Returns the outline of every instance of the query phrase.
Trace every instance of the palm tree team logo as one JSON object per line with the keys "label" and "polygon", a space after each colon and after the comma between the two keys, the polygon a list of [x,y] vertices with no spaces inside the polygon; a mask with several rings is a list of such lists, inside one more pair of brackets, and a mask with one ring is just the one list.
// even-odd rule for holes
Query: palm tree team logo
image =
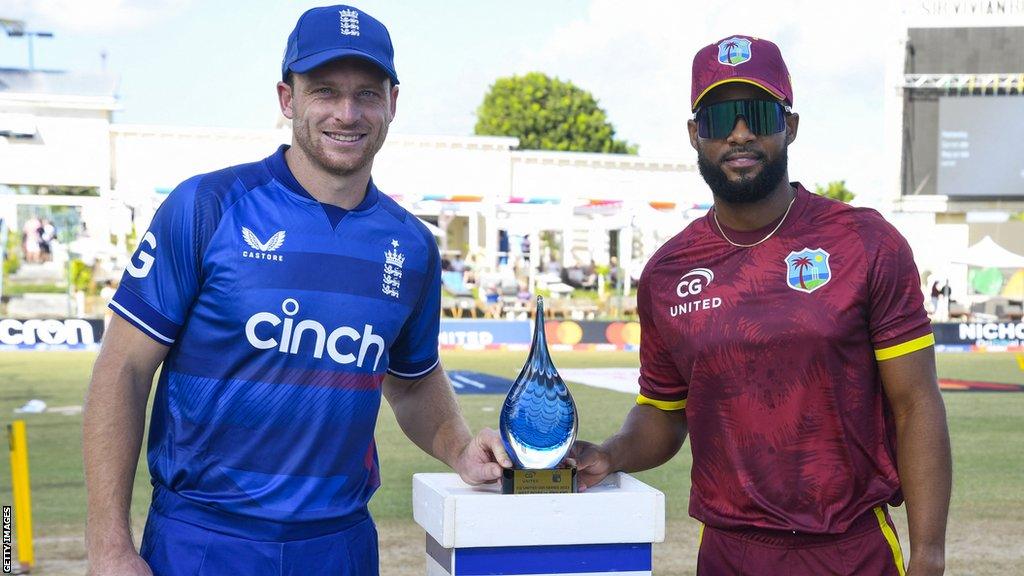
{"label": "palm tree team logo", "polygon": [[785,259],[787,266],[787,283],[790,288],[803,292],[810,293],[828,283],[831,278],[831,271],[829,265],[829,253],[821,248],[813,249],[806,248],[800,251],[791,252]]}
{"label": "palm tree team logo", "polygon": [[744,63],[750,60],[752,55],[751,46],[751,40],[739,37],[733,37],[718,44],[718,61],[722,64],[732,66],[736,66]]}

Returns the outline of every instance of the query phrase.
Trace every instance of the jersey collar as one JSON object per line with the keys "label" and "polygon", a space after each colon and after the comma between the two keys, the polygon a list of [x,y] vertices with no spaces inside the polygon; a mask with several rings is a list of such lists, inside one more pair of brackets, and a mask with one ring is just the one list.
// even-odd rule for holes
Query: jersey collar
{"label": "jersey collar", "polygon": [[[267,165],[275,179],[291,192],[303,198],[319,203],[296,179],[287,164],[284,153],[291,147],[286,144],[282,144],[275,153],[266,159]],[[355,212],[363,211],[375,206],[379,198],[379,192],[371,178],[368,183],[364,198],[359,205],[351,210]],[[343,208],[333,207],[346,212]]]}
{"label": "jersey collar", "polygon": [[[783,223],[775,235],[778,235],[791,226],[793,222],[799,221],[808,200],[809,193],[800,182],[790,182],[795,194],[794,202],[787,216],[787,222]],[[779,223],[779,218],[758,229],[745,231],[737,230],[722,225],[729,238],[738,243],[744,244],[754,242],[761,239]],[[711,209],[703,219],[716,236],[722,237],[716,230]]]}

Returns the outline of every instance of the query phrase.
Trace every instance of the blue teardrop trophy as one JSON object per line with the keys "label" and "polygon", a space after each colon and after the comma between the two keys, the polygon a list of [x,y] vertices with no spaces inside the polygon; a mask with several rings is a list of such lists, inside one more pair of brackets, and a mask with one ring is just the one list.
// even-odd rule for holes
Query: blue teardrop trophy
{"label": "blue teardrop trophy", "polygon": [[568,493],[577,491],[576,467],[559,467],[576,439],[578,424],[577,410],[570,391],[556,370],[546,344],[543,299],[538,296],[534,332],[528,359],[508,393],[501,410],[499,428],[505,448],[513,462],[513,468],[504,470],[502,481],[502,492],[506,494]]}

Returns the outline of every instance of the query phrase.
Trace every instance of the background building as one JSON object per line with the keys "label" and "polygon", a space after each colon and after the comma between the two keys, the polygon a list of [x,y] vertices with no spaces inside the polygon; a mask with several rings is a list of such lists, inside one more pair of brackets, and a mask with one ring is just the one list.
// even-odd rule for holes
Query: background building
{"label": "background building", "polygon": [[[1024,222],[1014,217],[1024,212],[1024,157],[1017,142],[1024,117],[1024,1],[924,0],[905,4],[901,20],[891,23],[886,83],[885,166],[851,167],[890,174],[885,198],[876,206],[908,237],[921,270],[928,276],[949,280],[955,295],[972,296],[971,268],[955,256],[988,236],[1016,253],[1024,253]],[[431,225],[447,258],[464,257],[486,271],[508,265],[533,276],[547,267],[606,266],[616,262],[635,276],[651,252],[710,206],[712,197],[689,159],[518,150],[516,139],[466,136],[407,136],[392,133],[377,159],[373,173],[379,187]],[[86,74],[30,69],[0,69],[0,217],[15,234],[31,216],[50,218],[74,253],[103,255],[112,276],[126,256],[132,235],[146,228],[158,206],[175,185],[192,175],[264,157],[291,138],[286,124],[254,130],[116,124],[111,115],[119,108],[117,77],[102,73]]]}
{"label": "background building", "polygon": [[1024,212],[1024,155],[1020,150],[1020,134],[1024,124],[1024,0],[923,0],[906,3],[892,46],[887,75],[887,156],[893,160],[888,169],[899,196],[893,198],[894,219],[910,240],[921,268],[949,279],[955,293],[967,296],[971,291],[967,265],[950,262],[967,247],[989,236],[1003,247],[1024,254],[1024,222],[1014,217]]}
{"label": "background building", "polygon": [[[512,265],[531,278],[545,263],[556,262],[558,267],[609,265],[614,257],[623,268],[636,273],[654,250],[710,205],[711,196],[692,163],[681,160],[605,154],[523,151],[515,138],[391,135],[377,158],[373,177],[380,188],[432,226],[442,249],[448,257],[470,258],[484,271]],[[0,216],[17,235],[23,223],[34,217],[53,220],[62,234],[51,273],[62,271],[69,245],[75,257],[103,255],[107,273],[115,276],[127,255],[129,237],[147,228],[158,206],[178,183],[193,175],[263,158],[291,139],[287,125],[261,130],[113,124],[110,114],[118,108],[116,76],[8,69],[0,71]]]}
{"label": "background building", "polygon": [[[906,10],[893,56],[900,73],[889,75],[889,91],[897,116],[889,125],[891,139],[899,144],[899,207],[905,211],[925,211],[939,214],[938,223],[981,223],[985,216],[994,221],[998,215],[1024,212],[1024,156],[1017,150],[1020,129],[1024,120],[1024,0],[1004,1],[931,0],[914,3]],[[1019,251],[1024,250],[1024,235],[997,230],[987,230],[996,240]]]}

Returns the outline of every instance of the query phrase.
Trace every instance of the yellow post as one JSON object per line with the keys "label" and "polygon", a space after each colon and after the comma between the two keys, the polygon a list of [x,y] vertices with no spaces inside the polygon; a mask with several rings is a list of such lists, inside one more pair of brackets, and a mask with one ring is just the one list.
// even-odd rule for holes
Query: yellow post
{"label": "yellow post", "polygon": [[21,420],[15,420],[8,428],[12,477],[12,486],[16,532],[18,543],[18,556],[20,567],[24,570],[29,570],[34,563],[32,535],[31,498],[30,492],[28,452],[25,422]]}

